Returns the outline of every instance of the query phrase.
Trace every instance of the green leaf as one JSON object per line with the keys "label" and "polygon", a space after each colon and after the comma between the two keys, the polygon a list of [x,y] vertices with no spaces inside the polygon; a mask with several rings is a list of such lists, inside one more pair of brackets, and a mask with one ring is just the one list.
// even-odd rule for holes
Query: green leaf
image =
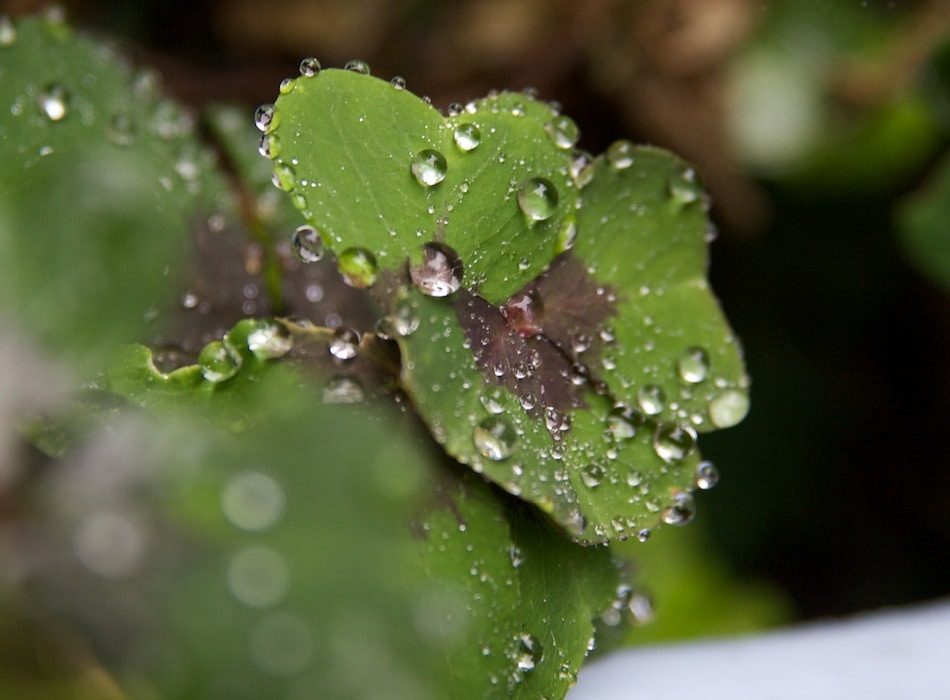
{"label": "green leaf", "polygon": [[896,216],[901,242],[908,256],[918,268],[946,289],[950,289],[950,157],[945,157],[922,188],[904,200],[897,209]]}
{"label": "green leaf", "polygon": [[739,423],[748,409],[747,385],[740,350],[705,280],[707,225],[702,187],[686,164],[665,152],[619,142],[608,157],[597,160],[576,219],[576,243],[518,298],[525,302],[502,311],[463,290],[452,306],[414,292],[400,302],[419,329],[397,337],[404,354],[403,384],[436,437],[451,454],[511,492],[540,506],[583,543],[647,536],[659,523],[683,524],[693,517],[692,496],[701,465],[696,433]]}
{"label": "green leaf", "polygon": [[[326,405],[305,389],[286,363],[268,361],[249,350],[268,322],[247,320],[228,332],[223,343],[240,362],[233,377],[210,382],[204,364],[158,373],[147,348],[131,347],[102,385],[148,410],[146,415],[110,412],[105,427],[74,443],[25,500],[21,531],[41,551],[60,551],[74,541],[76,554],[56,566],[35,568],[27,601],[58,613],[24,634],[39,639],[77,621],[104,666],[128,692],[173,698],[273,696],[295,690],[331,698],[384,696],[394,698],[487,697],[564,697],[591,645],[595,620],[612,602],[619,575],[606,548],[580,548],[528,507],[451,464],[403,420],[386,412]],[[123,643],[117,646],[112,621],[123,626]],[[126,599],[142,600],[145,607],[127,606]]]}
{"label": "green leaf", "polygon": [[4,43],[0,48],[0,100],[7,106],[0,120],[0,314],[14,322],[47,349],[62,355],[83,372],[102,365],[102,358],[119,343],[142,338],[157,307],[183,275],[179,265],[189,220],[227,209],[222,179],[210,167],[211,156],[193,137],[193,119],[175,103],[162,96],[153,73],[135,73],[109,49],[74,33],[56,14],[5,22]]}
{"label": "green leaf", "polygon": [[[577,200],[577,191],[570,174],[571,150],[576,135],[560,136],[559,147],[554,136],[567,130],[548,106],[521,94],[503,93],[472,103],[458,115],[445,117],[420,98],[387,82],[356,72],[330,69],[285,82],[275,106],[268,106],[258,122],[266,130],[277,186],[288,191],[309,222],[322,231],[326,241],[343,261],[354,251],[372,256],[372,273],[387,269],[404,272],[407,258],[417,265],[423,258],[423,245],[433,242],[450,246],[464,264],[464,284],[498,304],[542,271],[557,252],[559,229]],[[354,286],[369,286],[376,276],[364,271],[355,275]]]}

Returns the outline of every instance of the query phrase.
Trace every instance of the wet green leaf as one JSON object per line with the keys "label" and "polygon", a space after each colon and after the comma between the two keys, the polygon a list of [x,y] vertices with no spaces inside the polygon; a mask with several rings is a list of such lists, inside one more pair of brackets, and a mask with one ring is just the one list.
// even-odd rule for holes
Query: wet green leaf
{"label": "wet green leaf", "polygon": [[75,34],[55,13],[14,22],[5,19],[4,42],[0,49],[0,99],[6,107],[0,121],[0,312],[48,349],[65,356],[84,372],[101,365],[102,357],[119,343],[142,338],[159,305],[184,275],[179,265],[190,220],[218,211],[224,191],[221,177],[210,168],[210,156],[194,137],[191,115],[163,96],[154,73],[135,73],[109,48]]}
{"label": "wet green leaf", "polygon": [[618,169],[605,158],[597,160],[576,219],[577,241],[504,313],[464,291],[451,306],[415,293],[403,300],[419,323],[418,330],[398,338],[404,353],[403,383],[436,436],[451,454],[511,492],[539,505],[579,539],[588,542],[648,535],[659,523],[683,524],[692,518],[692,496],[700,461],[696,434],[740,422],[748,408],[747,382],[738,345],[705,281],[707,227],[704,191],[694,172],[683,161],[655,148],[633,148],[625,143],[618,147],[632,158]]}
{"label": "wet green leaf", "polygon": [[[410,92],[364,74],[331,69],[284,84],[275,105],[257,119],[271,141],[269,151],[274,160],[275,183],[287,192],[340,258],[352,251],[368,251],[374,259],[371,267],[404,273],[407,259],[418,265],[423,256],[423,244],[437,242],[451,247],[464,264],[464,284],[478,288],[483,297],[498,303],[541,272],[554,256],[560,227],[576,201],[577,192],[570,175],[571,149],[556,145],[546,126],[556,118],[550,107],[521,94],[503,93],[472,103],[457,115],[447,117]],[[363,273],[353,286],[369,286]]]}

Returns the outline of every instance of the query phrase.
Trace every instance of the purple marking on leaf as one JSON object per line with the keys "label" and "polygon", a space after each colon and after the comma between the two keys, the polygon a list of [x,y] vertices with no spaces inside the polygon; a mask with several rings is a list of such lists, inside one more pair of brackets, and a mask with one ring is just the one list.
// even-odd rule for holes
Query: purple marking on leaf
{"label": "purple marking on leaf", "polygon": [[[514,295],[500,308],[466,290],[461,290],[455,304],[457,317],[469,340],[476,363],[489,382],[503,386],[516,395],[529,415],[540,419],[554,411],[562,414],[572,409],[586,406],[583,399],[588,380],[593,380],[587,367],[595,360],[602,344],[599,331],[607,318],[615,314],[615,295],[589,278],[582,263],[566,252],[554,260],[548,271]],[[577,352],[572,341],[581,336],[589,339],[583,353]]]}

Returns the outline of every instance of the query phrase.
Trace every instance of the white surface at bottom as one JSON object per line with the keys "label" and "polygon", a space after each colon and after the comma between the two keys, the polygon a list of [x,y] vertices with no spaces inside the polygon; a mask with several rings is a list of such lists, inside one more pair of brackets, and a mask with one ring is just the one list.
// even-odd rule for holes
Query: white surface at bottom
{"label": "white surface at bottom", "polygon": [[950,699],[950,600],[908,608],[886,610],[850,618],[809,624],[757,636],[618,650],[582,668],[576,687],[569,692],[567,700],[918,700]]}

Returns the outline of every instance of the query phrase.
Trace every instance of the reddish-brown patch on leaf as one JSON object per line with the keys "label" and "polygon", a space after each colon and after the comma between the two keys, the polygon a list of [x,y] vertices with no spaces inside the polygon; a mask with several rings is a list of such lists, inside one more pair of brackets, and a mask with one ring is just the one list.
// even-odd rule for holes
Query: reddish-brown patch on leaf
{"label": "reddish-brown patch on leaf", "polygon": [[583,398],[589,382],[595,380],[590,369],[603,344],[600,333],[606,320],[615,314],[615,296],[611,290],[600,286],[588,276],[582,262],[567,253],[556,258],[549,269],[499,307],[466,290],[461,290],[455,302],[457,318],[468,337],[477,366],[490,382],[503,386],[517,396],[528,413],[534,417],[550,416],[553,411],[563,415],[571,409],[585,406]]}

